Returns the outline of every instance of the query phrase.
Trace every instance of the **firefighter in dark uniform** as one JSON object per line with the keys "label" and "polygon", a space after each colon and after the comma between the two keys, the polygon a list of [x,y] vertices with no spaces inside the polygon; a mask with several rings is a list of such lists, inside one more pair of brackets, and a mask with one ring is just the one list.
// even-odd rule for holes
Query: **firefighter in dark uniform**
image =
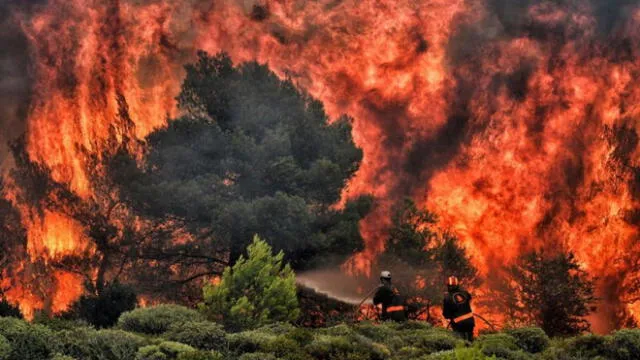
{"label": "firefighter in dark uniform", "polygon": [[473,341],[473,335],[475,324],[474,316],[471,307],[471,297],[470,293],[460,288],[458,279],[454,276],[450,276],[447,280],[447,285],[448,291],[445,293],[443,307],[443,316],[450,321],[452,329],[464,339],[468,341]]}
{"label": "firefighter in dark uniform", "polygon": [[400,322],[407,321],[407,308],[403,297],[399,293],[397,289],[392,286],[391,281],[391,273],[388,271],[382,271],[380,276],[381,284],[374,296],[373,301],[374,305],[382,307],[381,319],[386,321],[389,320]]}

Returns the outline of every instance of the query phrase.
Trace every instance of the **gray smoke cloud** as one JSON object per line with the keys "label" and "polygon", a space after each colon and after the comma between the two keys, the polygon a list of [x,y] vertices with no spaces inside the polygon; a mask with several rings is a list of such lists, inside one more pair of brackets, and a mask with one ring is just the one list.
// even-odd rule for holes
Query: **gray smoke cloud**
{"label": "gray smoke cloud", "polygon": [[20,26],[18,14],[28,15],[41,1],[0,0],[0,171],[4,170],[11,164],[7,143],[24,133],[26,126],[26,118],[30,100],[30,96],[33,79],[29,70],[29,64],[30,60],[28,42]]}

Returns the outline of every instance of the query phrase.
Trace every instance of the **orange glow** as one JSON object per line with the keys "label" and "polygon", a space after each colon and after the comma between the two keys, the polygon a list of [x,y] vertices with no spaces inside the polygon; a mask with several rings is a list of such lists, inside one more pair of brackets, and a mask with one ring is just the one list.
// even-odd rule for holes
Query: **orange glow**
{"label": "orange glow", "polygon": [[[183,65],[198,47],[210,52],[227,51],[236,62],[255,60],[267,63],[281,76],[291,76],[296,84],[324,102],[327,112],[334,118],[344,113],[354,116],[353,137],[365,154],[359,171],[344,190],[342,201],[361,194],[374,194],[379,206],[360,225],[367,247],[346,264],[347,270],[369,274],[377,254],[384,250],[384,231],[389,225],[389,211],[395,202],[408,195],[440,216],[440,226],[453,230],[463,241],[483,275],[488,275],[494,265],[508,263],[527,250],[544,247],[572,249],[591,274],[614,284],[614,292],[624,298],[624,284],[637,274],[629,273],[640,235],[637,220],[640,203],[634,172],[640,165],[640,146],[632,138],[640,132],[640,89],[636,86],[640,72],[640,8],[632,7],[609,38],[599,34],[597,17],[586,1],[568,8],[553,2],[539,2],[522,11],[524,25],[500,22],[483,0],[313,1],[225,1],[221,2],[50,0],[36,15],[22,22],[31,44],[36,78],[27,134],[29,156],[52,169],[54,179],[69,184],[81,197],[92,197],[92,188],[79,147],[98,153],[106,147],[114,123],[122,120],[122,98],[134,127],[116,136],[141,138],[176,114],[175,97],[179,90]],[[90,250],[82,228],[73,220],[49,210],[41,219],[25,208],[30,257],[44,259]],[[81,290],[73,286],[63,290],[74,295],[56,295],[54,309],[62,309]],[[44,302],[33,292],[16,290],[14,298],[40,306]],[[251,15],[256,6],[264,6],[267,16],[259,18]],[[626,307],[639,320],[636,305]]]}

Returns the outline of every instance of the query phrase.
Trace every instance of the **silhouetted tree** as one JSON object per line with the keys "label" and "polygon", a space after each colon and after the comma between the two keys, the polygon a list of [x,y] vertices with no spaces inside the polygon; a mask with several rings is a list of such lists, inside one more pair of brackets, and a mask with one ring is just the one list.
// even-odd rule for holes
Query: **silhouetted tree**
{"label": "silhouetted tree", "polygon": [[91,294],[86,294],[80,297],[72,306],[67,316],[82,319],[99,328],[111,327],[115,324],[122,313],[133,310],[137,304],[137,297],[133,289],[129,286],[114,282],[97,295]]}
{"label": "silhouetted tree", "polygon": [[508,276],[502,289],[502,300],[500,304],[502,308],[515,324],[534,324],[541,327],[549,336],[563,336],[574,335],[589,330],[591,324],[584,318],[595,310],[594,284],[592,279],[579,265],[573,253],[569,252],[561,252],[554,255],[540,251],[530,253],[520,257],[517,263],[506,269]]}
{"label": "silhouetted tree", "polygon": [[[363,247],[357,223],[369,210],[371,199],[365,197],[349,203],[342,210],[331,207],[340,199],[343,188],[358,168],[363,153],[352,142],[350,119],[343,117],[330,124],[321,103],[296,89],[290,81],[282,81],[265,66],[249,62],[235,68],[225,53],[212,56],[200,52],[196,63],[186,66],[186,76],[178,101],[185,115],[147,137],[148,150],[141,173],[110,171],[120,185],[130,206],[155,219],[163,219],[172,216],[181,220],[189,231],[204,242],[212,242],[229,250],[231,264],[241,254],[253,235],[257,233],[278,250],[284,250],[293,266],[301,267],[316,255],[332,253],[346,256]],[[135,167],[134,160],[130,159],[131,168]]]}

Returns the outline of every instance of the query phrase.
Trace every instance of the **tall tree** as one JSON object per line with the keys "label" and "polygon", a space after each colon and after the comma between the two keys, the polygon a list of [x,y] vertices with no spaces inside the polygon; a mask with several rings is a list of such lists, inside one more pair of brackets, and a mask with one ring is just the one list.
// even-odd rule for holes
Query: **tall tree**
{"label": "tall tree", "polygon": [[555,254],[535,251],[520,257],[517,263],[507,268],[507,278],[502,289],[502,299],[500,306],[507,310],[507,314],[515,324],[534,324],[541,327],[549,336],[563,336],[574,335],[589,330],[591,324],[584,318],[595,310],[594,284],[592,279],[580,266],[573,253],[569,252],[562,252]]}
{"label": "tall tree", "polygon": [[353,144],[350,119],[343,117],[330,123],[321,103],[296,89],[291,81],[281,80],[265,66],[249,62],[235,67],[225,53],[213,56],[200,52],[196,63],[186,66],[187,75],[177,101],[185,115],[147,137],[148,150],[142,171],[135,177],[122,177],[120,172],[111,171],[131,206],[154,218],[173,216],[182,220],[190,232],[227,248],[232,262],[240,255],[254,234],[259,234],[277,250],[284,250],[293,266],[301,267],[316,255],[330,252],[349,255],[363,246],[356,224],[367,213],[371,202],[369,198],[356,199],[341,209],[334,208],[347,182],[358,168],[363,153]]}

